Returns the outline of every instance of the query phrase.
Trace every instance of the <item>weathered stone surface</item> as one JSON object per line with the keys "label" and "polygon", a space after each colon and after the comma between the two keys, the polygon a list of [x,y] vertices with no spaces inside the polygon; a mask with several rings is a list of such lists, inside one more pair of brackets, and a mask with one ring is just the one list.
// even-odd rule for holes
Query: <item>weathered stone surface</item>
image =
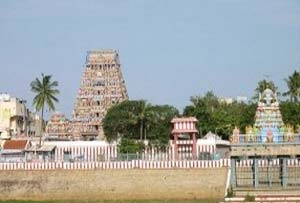
{"label": "weathered stone surface", "polygon": [[71,170],[65,171],[61,170],[51,171],[0,171],[0,199],[29,199],[44,200],[59,199],[63,200],[72,199],[103,199],[174,199],[214,199],[223,197],[227,175],[227,168],[213,168],[209,169],[185,169],[143,170],[139,169],[123,170]]}

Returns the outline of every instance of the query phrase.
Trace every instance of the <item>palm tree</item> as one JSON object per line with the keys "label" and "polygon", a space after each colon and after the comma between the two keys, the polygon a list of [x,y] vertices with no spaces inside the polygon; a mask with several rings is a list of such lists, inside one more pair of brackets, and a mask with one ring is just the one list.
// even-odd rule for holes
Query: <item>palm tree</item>
{"label": "palm tree", "polygon": [[149,105],[145,100],[139,100],[137,104],[138,111],[135,120],[136,118],[137,123],[139,123],[140,129],[140,141],[142,141],[144,133],[145,133],[146,122],[147,118],[147,112]]}
{"label": "palm tree", "polygon": [[145,136],[146,130],[149,114],[149,109],[151,105],[149,104],[144,100],[137,100],[139,101],[135,101],[135,109],[133,112],[129,112],[130,118],[131,118],[130,121],[133,125],[139,125],[139,131],[140,141],[142,141],[144,136]]}
{"label": "palm tree", "polygon": [[264,79],[260,81],[259,81],[257,86],[255,90],[255,94],[253,98],[251,99],[256,100],[258,99],[260,94],[262,94],[264,90],[268,88],[272,90],[275,94],[276,91],[277,93],[277,96],[281,94],[277,92],[277,91],[278,87],[276,87],[273,81],[267,81],[268,80]]}
{"label": "palm tree", "polygon": [[299,101],[300,93],[300,73],[296,71],[294,71],[294,73],[292,75],[285,79],[285,81],[288,87],[288,91],[283,94],[283,96],[289,96],[292,103],[292,101],[296,102]]}
{"label": "palm tree", "polygon": [[39,142],[39,146],[41,146],[41,140],[44,128],[44,123],[43,119],[45,106],[46,104],[49,108],[49,110],[55,110],[54,102],[58,102],[59,101],[56,96],[57,95],[59,94],[59,90],[55,88],[59,85],[57,81],[51,81],[52,76],[50,75],[46,75],[42,74],[41,77],[41,81],[38,77],[30,83],[31,91],[36,94],[34,98],[33,99],[33,105],[34,105],[37,112],[41,110],[42,123],[41,126],[42,132],[40,136]]}

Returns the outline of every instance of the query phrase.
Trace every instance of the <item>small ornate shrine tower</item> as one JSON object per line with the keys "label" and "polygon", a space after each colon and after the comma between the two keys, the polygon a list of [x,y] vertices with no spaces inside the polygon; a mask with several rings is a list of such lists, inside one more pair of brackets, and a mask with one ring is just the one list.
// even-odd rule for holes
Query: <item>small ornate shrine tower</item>
{"label": "small ornate shrine tower", "polygon": [[174,147],[175,159],[179,159],[179,152],[181,152],[183,148],[192,148],[191,153],[193,158],[197,157],[196,156],[196,141],[197,143],[196,134],[199,132],[196,128],[196,123],[199,121],[194,117],[186,117],[182,118],[173,118],[171,122],[172,122],[173,126],[172,134],[174,138]]}
{"label": "small ornate shrine tower", "polygon": [[300,154],[300,134],[294,134],[294,127],[290,125],[284,125],[280,109],[279,103],[274,92],[267,87],[262,93],[259,98],[258,104],[255,115],[255,123],[251,126],[246,127],[246,134],[240,134],[239,128],[235,128],[231,137],[231,145],[230,149],[231,153],[231,186],[234,188],[245,187],[262,188],[266,188],[270,189],[275,188],[282,187],[283,189],[299,187],[300,185],[300,177],[298,165]]}
{"label": "small ornate shrine tower", "polygon": [[70,132],[70,125],[69,120],[65,118],[65,115],[59,112],[56,112],[52,114],[50,119],[47,123],[46,128],[46,133],[47,133],[49,137],[61,138],[65,139],[67,138],[72,139]]}

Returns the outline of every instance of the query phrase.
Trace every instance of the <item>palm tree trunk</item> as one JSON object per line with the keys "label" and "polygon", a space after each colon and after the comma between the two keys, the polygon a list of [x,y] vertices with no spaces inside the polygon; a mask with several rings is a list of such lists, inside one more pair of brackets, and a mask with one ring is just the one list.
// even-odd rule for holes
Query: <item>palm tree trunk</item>
{"label": "palm tree trunk", "polygon": [[142,141],[143,133],[143,127],[144,129],[143,124],[143,120],[141,120],[140,131],[140,141]]}
{"label": "palm tree trunk", "polygon": [[42,109],[41,118],[42,116],[41,125],[41,131],[39,139],[39,146],[41,146],[41,142],[43,133],[43,129],[44,125],[43,127],[44,122],[43,119],[44,109],[44,105],[43,104]]}

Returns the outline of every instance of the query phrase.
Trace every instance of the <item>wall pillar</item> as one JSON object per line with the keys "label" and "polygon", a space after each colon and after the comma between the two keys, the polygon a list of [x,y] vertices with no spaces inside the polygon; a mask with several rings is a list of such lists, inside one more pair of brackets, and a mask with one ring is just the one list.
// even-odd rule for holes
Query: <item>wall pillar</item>
{"label": "wall pillar", "polygon": [[178,155],[178,142],[177,144],[178,139],[178,135],[176,132],[174,135],[174,146],[175,160],[178,160],[179,156]]}
{"label": "wall pillar", "polygon": [[253,184],[254,188],[257,188],[259,184],[259,177],[258,162],[258,158],[254,158],[253,161]]}
{"label": "wall pillar", "polygon": [[196,149],[197,144],[196,146],[197,142],[196,137],[196,133],[192,133],[192,138],[193,142],[192,149],[192,155],[193,159],[196,159],[197,158]]}
{"label": "wall pillar", "polygon": [[280,159],[280,163],[281,179],[281,183],[283,188],[285,189],[287,186],[287,158],[285,157],[281,158]]}
{"label": "wall pillar", "polygon": [[231,158],[230,160],[231,162],[230,167],[231,165],[231,169],[230,182],[232,187],[235,188],[236,188],[237,184],[236,183],[236,160],[235,158]]}
{"label": "wall pillar", "polygon": [[270,170],[270,167],[273,167],[269,165],[271,164],[269,163],[273,160],[269,159],[268,158],[268,163],[267,174],[268,186],[271,187],[272,187],[272,180],[270,172],[271,174]]}

